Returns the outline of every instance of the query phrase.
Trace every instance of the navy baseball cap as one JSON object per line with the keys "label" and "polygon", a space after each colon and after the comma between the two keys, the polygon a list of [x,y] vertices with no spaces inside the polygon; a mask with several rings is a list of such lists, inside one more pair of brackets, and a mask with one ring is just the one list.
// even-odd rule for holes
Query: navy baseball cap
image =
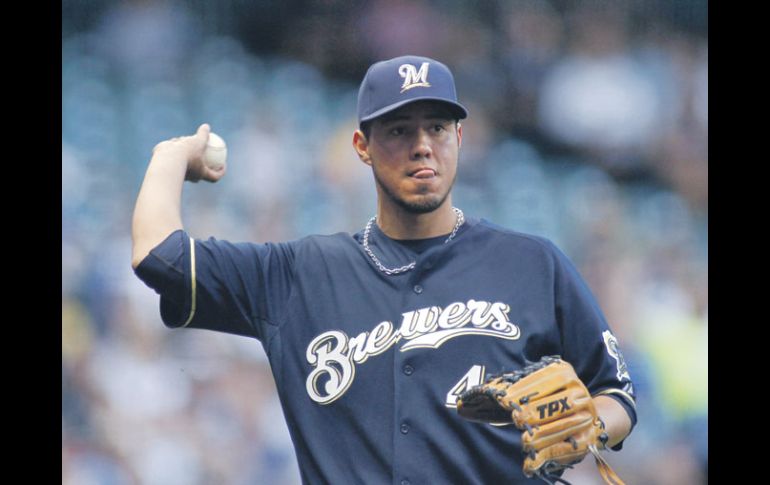
{"label": "navy baseball cap", "polygon": [[370,66],[359,88],[357,113],[359,126],[364,122],[369,121],[412,102],[423,100],[432,100],[447,103],[459,120],[468,116],[467,109],[458,102],[453,75],[445,64],[426,57],[409,55],[378,62]]}

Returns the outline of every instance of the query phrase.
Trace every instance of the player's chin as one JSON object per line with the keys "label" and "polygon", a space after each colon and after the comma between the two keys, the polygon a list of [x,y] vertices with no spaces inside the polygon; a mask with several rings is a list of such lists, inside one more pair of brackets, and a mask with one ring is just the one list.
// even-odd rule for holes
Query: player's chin
{"label": "player's chin", "polygon": [[431,193],[429,194],[424,194],[414,195],[410,197],[405,197],[401,199],[400,204],[402,207],[412,213],[419,214],[429,213],[434,211],[440,207],[446,199],[446,195]]}

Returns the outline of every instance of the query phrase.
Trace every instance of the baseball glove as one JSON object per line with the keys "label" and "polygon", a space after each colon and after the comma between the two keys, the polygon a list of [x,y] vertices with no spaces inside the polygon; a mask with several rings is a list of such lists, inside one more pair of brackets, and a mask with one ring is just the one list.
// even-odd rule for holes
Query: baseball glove
{"label": "baseball glove", "polygon": [[590,452],[594,455],[601,475],[608,484],[620,485],[624,484],[600,455],[597,449],[604,449],[608,438],[589,392],[570,364],[556,356],[548,356],[519,370],[490,376],[482,384],[472,387],[460,395],[456,406],[460,416],[473,421],[496,424],[513,424],[522,431],[522,446],[526,457],[523,464],[523,473],[529,477],[536,476],[551,484],[558,482],[569,484],[559,476],[563,470],[577,464]]}

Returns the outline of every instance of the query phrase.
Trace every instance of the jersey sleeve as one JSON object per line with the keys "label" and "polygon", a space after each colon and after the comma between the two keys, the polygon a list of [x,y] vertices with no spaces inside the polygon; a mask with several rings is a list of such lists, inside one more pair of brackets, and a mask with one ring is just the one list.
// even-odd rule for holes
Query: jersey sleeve
{"label": "jersey sleeve", "polygon": [[[633,428],[637,422],[635,390],[617,339],[612,332],[594,296],[586,283],[573,264],[562,251],[552,245],[555,262],[555,292],[556,317],[561,333],[563,358],[572,364],[576,372],[593,396],[606,395],[613,398],[622,405],[629,415]],[[623,442],[613,448],[620,449]]]}
{"label": "jersey sleeve", "polygon": [[137,276],[160,295],[160,314],[165,325],[172,328],[184,327],[207,329],[257,338],[264,341],[269,327],[279,325],[292,286],[294,254],[292,243],[233,243],[217,239],[195,240],[182,230],[174,232],[148,254],[135,270]]}

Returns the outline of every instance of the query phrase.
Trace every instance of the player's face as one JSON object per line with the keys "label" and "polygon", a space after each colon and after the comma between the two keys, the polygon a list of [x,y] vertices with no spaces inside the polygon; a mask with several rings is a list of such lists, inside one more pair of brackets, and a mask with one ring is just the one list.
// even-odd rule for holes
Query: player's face
{"label": "player's face", "polygon": [[440,103],[427,101],[413,103],[377,119],[372,124],[369,138],[356,146],[358,152],[364,162],[371,165],[380,197],[384,197],[411,213],[425,213],[434,211],[445,202],[455,181],[462,134],[462,128],[455,120],[450,110]]}

